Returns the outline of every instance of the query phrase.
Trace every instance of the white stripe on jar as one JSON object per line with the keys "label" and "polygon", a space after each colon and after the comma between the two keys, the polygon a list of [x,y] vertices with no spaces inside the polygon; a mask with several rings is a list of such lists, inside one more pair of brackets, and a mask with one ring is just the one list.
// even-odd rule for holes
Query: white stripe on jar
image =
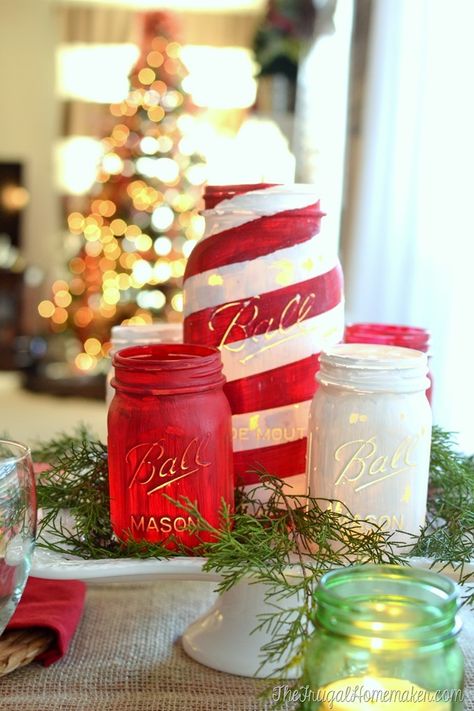
{"label": "white stripe on jar", "polygon": [[193,275],[185,281],[185,293],[184,316],[188,316],[205,308],[214,307],[231,301],[249,298],[302,282],[331,271],[339,264],[334,251],[333,240],[326,235],[318,234],[306,242],[288,247],[260,257],[230,264]]}

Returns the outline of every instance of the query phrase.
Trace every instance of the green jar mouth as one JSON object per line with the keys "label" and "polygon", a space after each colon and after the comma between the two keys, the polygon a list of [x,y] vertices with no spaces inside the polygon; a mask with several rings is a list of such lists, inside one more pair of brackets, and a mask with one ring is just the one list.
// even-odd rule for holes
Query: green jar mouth
{"label": "green jar mouth", "polygon": [[337,635],[351,637],[362,645],[375,649],[417,644],[431,644],[443,641],[457,634],[460,630],[458,586],[447,577],[430,571],[394,565],[360,565],[327,572],[321,579],[315,594],[316,603],[315,624]]}

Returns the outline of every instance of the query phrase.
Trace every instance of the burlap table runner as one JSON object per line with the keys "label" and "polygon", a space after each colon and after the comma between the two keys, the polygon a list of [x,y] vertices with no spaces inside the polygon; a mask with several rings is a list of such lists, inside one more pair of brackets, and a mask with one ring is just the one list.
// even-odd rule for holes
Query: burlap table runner
{"label": "burlap table runner", "polygon": [[[0,679],[0,710],[12,711],[251,711],[271,708],[271,703],[259,700],[258,695],[269,683],[213,671],[189,659],[182,650],[179,637],[188,624],[209,607],[213,599],[212,584],[200,582],[164,582],[138,585],[90,586],[83,619],[66,658],[47,669],[33,663]],[[464,711],[474,711],[474,614],[464,612],[464,629],[461,641],[466,657],[467,686]]]}

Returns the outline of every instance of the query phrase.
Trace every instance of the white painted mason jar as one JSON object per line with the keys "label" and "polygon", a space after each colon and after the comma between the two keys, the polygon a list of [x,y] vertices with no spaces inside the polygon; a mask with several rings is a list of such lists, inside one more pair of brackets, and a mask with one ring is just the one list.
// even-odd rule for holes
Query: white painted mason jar
{"label": "white painted mason jar", "polygon": [[391,346],[364,344],[342,344],[326,350],[320,355],[320,372],[316,375],[320,385],[311,404],[308,445],[308,470],[310,495],[317,498],[336,499],[345,504],[352,514],[363,521],[375,523],[390,531],[401,530],[416,534],[425,522],[431,439],[431,410],[424,392],[429,385],[426,354],[415,350]]}
{"label": "white painted mason jar", "polygon": [[[182,323],[170,323],[159,322],[151,324],[121,325],[113,327],[111,333],[111,348],[109,353],[110,359],[121,349],[136,345],[148,345],[162,343],[182,343],[183,339],[183,327]],[[111,385],[111,381],[114,375],[114,369],[111,364],[106,379],[106,403],[108,407],[114,395],[114,390]]]}

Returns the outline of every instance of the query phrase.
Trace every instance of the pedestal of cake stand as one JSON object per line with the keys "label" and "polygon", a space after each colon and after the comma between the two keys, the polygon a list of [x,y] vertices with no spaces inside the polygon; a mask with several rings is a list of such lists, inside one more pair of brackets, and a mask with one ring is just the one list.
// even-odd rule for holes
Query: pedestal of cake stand
{"label": "pedestal of cake stand", "polygon": [[[292,609],[298,605],[297,594],[270,602],[265,596],[268,590],[265,585],[244,579],[229,590],[220,594],[212,608],[188,627],[181,638],[185,652],[195,660],[211,668],[236,675],[261,678],[272,676],[283,676],[276,671],[289,659],[283,657],[274,664],[266,663],[262,665],[262,647],[273,640],[273,634],[264,628],[256,629],[262,620],[261,616],[283,608]],[[297,678],[300,674],[300,669],[295,667],[286,674],[286,678]]]}

